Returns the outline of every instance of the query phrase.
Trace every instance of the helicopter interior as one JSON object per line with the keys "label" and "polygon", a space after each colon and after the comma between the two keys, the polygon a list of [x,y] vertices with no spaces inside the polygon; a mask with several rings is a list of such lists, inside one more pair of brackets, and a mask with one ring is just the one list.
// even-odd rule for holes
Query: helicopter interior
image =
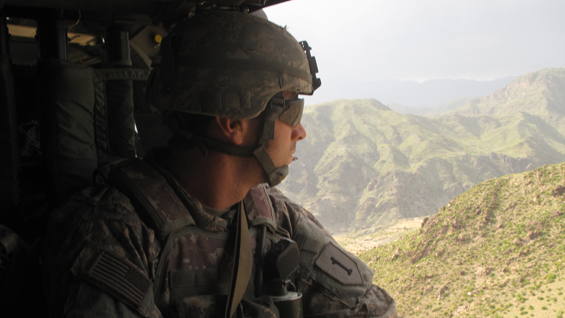
{"label": "helicopter interior", "polygon": [[[102,0],[98,1],[54,0],[47,1],[29,0],[0,0],[0,270],[0,312],[8,316],[12,313],[45,315],[41,301],[38,252],[41,248],[41,240],[51,211],[73,193],[95,183],[94,172],[100,167],[115,160],[141,156],[151,147],[165,144],[170,136],[168,129],[162,124],[158,112],[145,102],[145,84],[150,74],[152,62],[158,55],[161,42],[175,23],[203,10],[230,10],[265,15],[261,9],[288,0],[219,0],[189,1],[167,0]],[[24,294],[35,299],[35,306],[26,306]]]}
{"label": "helicopter interior", "polygon": [[175,23],[202,10],[234,10],[264,15],[261,8],[280,3],[287,0],[242,0],[186,1],[150,0],[134,1],[83,1],[61,0],[48,1],[24,0],[7,0],[0,4],[1,107],[0,151],[0,223],[7,225],[32,244],[39,240],[50,209],[63,202],[70,194],[93,183],[93,172],[99,167],[117,159],[141,156],[152,146],[164,144],[169,137],[169,132],[160,121],[158,113],[145,102],[145,82],[149,76],[153,59],[158,55],[160,43]]}

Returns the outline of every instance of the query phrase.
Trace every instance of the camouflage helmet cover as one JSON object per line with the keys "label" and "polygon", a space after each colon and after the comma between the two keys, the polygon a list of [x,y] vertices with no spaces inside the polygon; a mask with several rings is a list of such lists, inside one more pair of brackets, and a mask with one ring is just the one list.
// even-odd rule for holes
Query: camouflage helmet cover
{"label": "camouflage helmet cover", "polygon": [[269,100],[277,93],[283,91],[292,91],[301,94],[312,94],[312,78],[307,57],[301,45],[283,28],[264,19],[244,13],[223,11],[212,11],[207,13],[198,14],[180,23],[175,29],[163,42],[160,54],[162,60],[155,66],[149,86],[148,98],[150,103],[157,108],[212,116],[216,115],[233,119],[251,118],[256,116],[264,110]]}

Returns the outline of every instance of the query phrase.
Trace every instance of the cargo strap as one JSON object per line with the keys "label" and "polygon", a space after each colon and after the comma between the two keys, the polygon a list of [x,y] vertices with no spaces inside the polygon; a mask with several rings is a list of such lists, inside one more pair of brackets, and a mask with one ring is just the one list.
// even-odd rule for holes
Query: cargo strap
{"label": "cargo strap", "polygon": [[[94,93],[95,103],[94,116],[95,138],[97,153],[97,157],[99,165],[107,164],[116,159],[116,154],[112,153],[111,141],[112,137],[109,125],[109,106],[114,106],[109,104],[109,100],[107,94],[108,87],[107,82],[110,81],[127,80],[136,81],[144,81],[148,79],[150,70],[138,69],[96,69],[94,72]],[[122,90],[131,90],[127,92],[133,96],[133,87],[123,87]],[[133,116],[133,98],[126,103],[131,103],[130,107],[132,112],[131,116]],[[134,143],[128,146],[135,148],[135,143],[133,139],[128,142]],[[131,127],[132,131],[135,128]]]}

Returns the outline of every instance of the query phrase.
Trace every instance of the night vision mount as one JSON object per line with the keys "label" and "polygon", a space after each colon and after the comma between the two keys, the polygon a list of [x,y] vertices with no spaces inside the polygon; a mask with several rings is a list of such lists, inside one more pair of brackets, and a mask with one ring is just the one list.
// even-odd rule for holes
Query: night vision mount
{"label": "night vision mount", "polygon": [[311,93],[305,95],[313,95],[314,91],[321,86],[321,79],[315,75],[319,72],[318,69],[317,63],[315,57],[311,55],[311,49],[313,49],[309,46],[307,41],[301,41],[300,43],[306,54],[308,59],[309,64],[310,72],[312,76],[312,85],[313,89]]}

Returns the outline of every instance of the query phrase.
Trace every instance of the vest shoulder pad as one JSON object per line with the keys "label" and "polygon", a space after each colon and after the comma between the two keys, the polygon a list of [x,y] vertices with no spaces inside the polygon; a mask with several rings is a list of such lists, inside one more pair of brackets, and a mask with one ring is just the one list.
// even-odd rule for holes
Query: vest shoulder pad
{"label": "vest shoulder pad", "polygon": [[195,223],[189,212],[162,174],[149,164],[139,159],[130,159],[111,166],[108,181],[113,184],[121,191],[128,196],[141,219],[153,228],[158,236],[162,239],[171,233],[184,227],[194,225]]}

